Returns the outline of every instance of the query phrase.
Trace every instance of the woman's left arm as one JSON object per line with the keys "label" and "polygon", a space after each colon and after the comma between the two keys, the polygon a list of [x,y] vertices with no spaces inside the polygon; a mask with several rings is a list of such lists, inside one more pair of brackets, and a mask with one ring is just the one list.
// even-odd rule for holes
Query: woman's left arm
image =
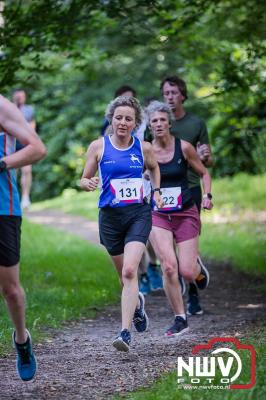
{"label": "woman's left arm", "polygon": [[194,147],[188,142],[181,140],[181,146],[183,154],[186,159],[188,163],[198,174],[200,176],[202,180],[203,192],[204,192],[203,196],[202,207],[206,209],[212,209],[213,205],[213,204],[210,197],[209,197],[211,193],[211,178],[209,173],[207,169],[203,164],[200,159]]}
{"label": "woman's left arm", "polygon": [[[158,188],[160,188],[160,182],[161,178],[160,175],[160,171],[158,163],[156,160],[151,144],[147,142],[142,142],[142,147],[143,149],[145,166],[149,173],[151,184],[153,189]],[[160,194],[160,192],[156,191],[154,193],[154,199],[158,208],[162,208],[163,206],[163,200]]]}

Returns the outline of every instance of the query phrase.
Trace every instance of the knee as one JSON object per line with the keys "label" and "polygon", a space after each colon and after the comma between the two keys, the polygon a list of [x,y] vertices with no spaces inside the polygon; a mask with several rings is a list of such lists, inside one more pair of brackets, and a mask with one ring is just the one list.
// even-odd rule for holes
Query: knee
{"label": "knee", "polygon": [[122,273],[122,278],[123,282],[126,280],[132,280],[137,277],[137,273],[136,269],[135,269],[131,267],[124,267]]}
{"label": "knee", "polygon": [[162,265],[163,265],[163,275],[165,279],[169,280],[176,279],[177,275],[177,265],[175,260],[165,260]]}
{"label": "knee", "polygon": [[195,270],[191,267],[187,266],[187,267],[180,268],[180,272],[183,278],[188,281],[193,281],[196,277],[197,274],[195,274]]}
{"label": "knee", "polygon": [[19,284],[17,284],[13,283],[2,288],[2,292],[3,296],[7,302],[15,303],[19,302],[22,299],[24,299],[24,294],[23,290]]}

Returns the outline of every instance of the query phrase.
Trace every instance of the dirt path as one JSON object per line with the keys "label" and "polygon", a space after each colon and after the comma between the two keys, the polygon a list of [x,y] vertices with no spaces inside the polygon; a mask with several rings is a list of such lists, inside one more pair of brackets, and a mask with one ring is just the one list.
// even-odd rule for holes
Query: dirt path
{"label": "dirt path", "polygon": [[[14,366],[15,355],[0,360],[0,399],[17,400],[29,399],[34,400],[48,399],[65,400],[107,399],[115,394],[122,393],[150,384],[165,371],[173,370],[176,365],[177,356],[190,353],[193,346],[216,336],[227,336],[232,335],[240,337],[249,330],[254,330],[254,326],[264,324],[266,320],[265,296],[257,291],[260,281],[233,271],[228,265],[210,265],[211,282],[207,291],[202,294],[202,304],[206,313],[202,316],[189,318],[190,332],[177,340],[164,338],[163,333],[173,318],[164,296],[148,296],[146,303],[146,309],[150,318],[150,330],[143,334],[133,333],[133,341],[130,353],[118,353],[110,343],[120,328],[120,316],[119,307],[111,307],[100,313],[95,320],[88,319],[78,323],[72,323],[62,330],[53,332],[52,340],[35,345],[39,365],[38,374],[34,382],[24,384],[17,378]],[[83,237],[88,224],[94,233],[97,225],[83,220],[70,217],[54,211],[48,213],[42,221],[43,215],[34,213],[27,217],[33,221],[54,225]],[[94,236],[94,243],[98,238]]]}

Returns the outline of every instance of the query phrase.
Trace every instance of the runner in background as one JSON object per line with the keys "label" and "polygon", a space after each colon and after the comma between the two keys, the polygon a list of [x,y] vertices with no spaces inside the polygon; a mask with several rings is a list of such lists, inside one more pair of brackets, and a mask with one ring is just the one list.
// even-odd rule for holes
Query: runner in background
{"label": "runner in background", "polygon": [[[34,130],[36,129],[35,112],[33,106],[26,104],[26,93],[24,89],[16,89],[13,93],[13,102],[19,109],[28,123],[29,123]],[[31,203],[30,199],[30,195],[32,183],[32,165],[26,165],[21,168],[21,209],[28,209]],[[23,145],[17,140],[16,147],[17,151],[22,149]]]}
{"label": "runner in background", "polygon": [[[177,76],[169,76],[162,81],[160,87],[165,103],[169,105],[174,115],[174,119],[171,126],[170,131],[173,136],[191,143],[196,150],[203,164],[207,167],[213,166],[213,161],[207,129],[205,122],[197,116],[186,111],[184,107],[184,103],[188,97],[186,84],[184,80]],[[188,177],[189,187],[195,203],[200,215],[202,200],[202,193],[199,176],[192,167],[188,167]],[[199,301],[198,291],[196,285],[190,281],[189,286],[187,309],[188,315],[198,315],[203,314],[203,311]],[[200,266],[204,266],[199,253],[198,255],[197,261]],[[206,194],[209,196],[211,201],[211,193]]]}
{"label": "runner in background", "polygon": [[[152,230],[149,239],[160,262],[163,273],[164,289],[170,305],[175,315],[174,323],[166,332],[166,337],[177,336],[187,331],[188,327],[182,296],[181,288],[178,278],[178,274],[190,281],[194,281],[198,288],[205,289],[209,282],[209,274],[205,266],[197,264],[198,248],[198,239],[200,231],[200,219],[198,211],[188,186],[187,172],[188,166],[192,167],[202,179],[204,193],[202,207],[210,210],[213,205],[208,195],[211,191],[211,179],[209,173],[202,163],[194,147],[186,141],[174,137],[170,133],[172,114],[170,107],[165,103],[154,101],[146,109],[153,138],[152,145],[157,162],[158,160],[161,176],[161,192],[164,202],[163,208],[159,210],[155,207],[152,213]],[[178,261],[176,253],[176,245],[178,249]]]}
{"label": "runner in background", "polygon": [[[128,351],[131,340],[130,328],[132,320],[137,331],[142,332],[146,331],[148,326],[148,319],[144,307],[144,297],[138,290],[138,269],[151,229],[151,207],[144,197],[143,188],[143,172],[145,168],[149,171],[152,186],[155,192],[154,198],[159,209],[163,204],[159,193],[160,177],[159,168],[154,156],[151,145],[136,138],[132,133],[142,122],[142,110],[138,101],[133,97],[125,97],[121,96],[112,101],[107,108],[106,117],[111,126],[110,134],[92,142],[87,150],[87,160],[81,180],[81,188],[87,191],[94,191],[100,182],[101,191],[99,201],[99,226],[100,240],[109,253],[116,268],[122,287],[121,305],[122,311],[122,324],[121,331],[113,342],[113,346],[119,351]],[[98,169],[100,179],[94,175]]]}
{"label": "runner in background", "polygon": [[[46,153],[45,147],[33,128],[26,121],[15,105],[0,95],[0,291],[3,296],[12,321],[15,329],[13,333],[13,341],[17,354],[17,371],[20,377],[24,381],[32,380],[36,372],[36,360],[32,348],[32,343],[30,333],[26,328],[25,317],[25,293],[20,283],[19,274],[20,248],[21,224],[21,211],[19,199],[19,195],[16,182],[16,169],[33,163],[43,158]],[[16,140],[19,140],[24,147],[16,152]]]}

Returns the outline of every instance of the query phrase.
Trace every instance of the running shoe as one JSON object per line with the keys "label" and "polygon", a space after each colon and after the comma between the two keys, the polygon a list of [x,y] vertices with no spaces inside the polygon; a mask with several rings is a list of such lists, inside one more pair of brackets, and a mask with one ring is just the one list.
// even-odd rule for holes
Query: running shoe
{"label": "running shoe", "polygon": [[179,283],[180,283],[181,291],[182,296],[184,296],[186,292],[186,284],[184,278],[180,275],[178,275]]}
{"label": "running shoe", "polygon": [[176,316],[174,322],[174,324],[166,331],[165,336],[168,337],[176,337],[187,332],[189,329],[187,322],[187,320],[180,316]]}
{"label": "running shoe", "polygon": [[187,315],[202,315],[203,313],[203,311],[201,307],[199,302],[199,298],[197,294],[191,294],[193,295],[189,295],[189,297],[187,305]]}
{"label": "running shoe", "polygon": [[149,278],[151,290],[154,291],[160,290],[163,289],[163,284],[162,277],[160,272],[160,268],[156,265],[150,263],[148,267],[147,273]]}
{"label": "running shoe", "polygon": [[133,318],[133,323],[135,327],[135,329],[139,332],[143,332],[147,330],[149,324],[149,320],[144,308],[145,302],[145,301],[144,297],[142,293],[139,293],[140,307],[141,308],[136,308]]}
{"label": "running shoe", "polygon": [[121,331],[121,332],[113,342],[113,346],[119,351],[128,352],[131,340],[131,336],[130,332],[126,329],[125,329]]}
{"label": "running shoe", "polygon": [[195,280],[195,283],[198,289],[202,290],[207,288],[210,279],[208,270],[207,269],[203,263],[200,257],[198,255],[197,259],[197,262],[201,269],[199,274]]}
{"label": "running shoe", "polygon": [[34,354],[32,348],[32,342],[30,334],[27,330],[27,333],[28,337],[26,342],[24,344],[20,344],[16,343],[15,338],[15,330],[12,337],[14,346],[17,352],[17,358],[16,362],[17,372],[20,378],[24,381],[29,381],[33,379],[36,373],[37,367],[37,362]]}
{"label": "running shoe", "polygon": [[150,283],[149,278],[147,274],[148,273],[143,273],[145,274],[141,274],[139,282],[139,289],[141,293],[145,296],[149,294],[151,291]]}

